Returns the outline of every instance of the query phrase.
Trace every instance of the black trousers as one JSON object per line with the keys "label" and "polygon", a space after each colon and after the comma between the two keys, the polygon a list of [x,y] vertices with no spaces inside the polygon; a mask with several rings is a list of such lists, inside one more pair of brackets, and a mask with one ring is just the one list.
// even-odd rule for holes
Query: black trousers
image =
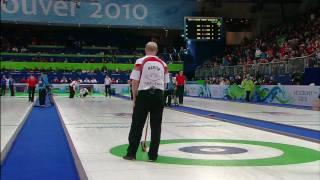
{"label": "black trousers", "polygon": [[14,85],[10,85],[9,87],[10,91],[10,95],[13,96],[15,96]]}
{"label": "black trousers", "polygon": [[28,87],[29,103],[30,102],[34,102],[34,101],[35,87]]}
{"label": "black trousers", "polygon": [[70,94],[69,93],[69,98],[74,98],[75,94],[75,92],[73,88],[74,87],[69,86],[69,90]]}
{"label": "black trousers", "polygon": [[250,97],[251,91],[246,91],[246,96],[245,100],[248,102],[250,101]]}
{"label": "black trousers", "polygon": [[6,85],[2,85],[1,88],[1,96],[4,96],[6,92]]}
{"label": "black trousers", "polygon": [[132,119],[131,127],[129,135],[129,146],[127,150],[127,156],[135,157],[141,138],[148,113],[150,113],[151,140],[150,146],[149,150],[148,155],[150,159],[157,159],[158,155],[158,151],[160,142],[161,131],[162,117],[164,105],[164,95],[162,90],[146,90],[142,91],[139,91],[138,94],[133,112]]}
{"label": "black trousers", "polygon": [[173,93],[174,90],[166,90],[164,93],[164,95],[165,105],[170,106],[171,106],[172,99],[173,95],[174,91]]}
{"label": "black trousers", "polygon": [[179,104],[183,104],[184,89],[184,86],[182,85],[178,86],[177,87],[177,95],[179,99]]}
{"label": "black trousers", "polygon": [[105,91],[106,97],[109,96],[111,97],[111,85],[105,85]]}
{"label": "black trousers", "polygon": [[39,104],[41,105],[45,105],[46,97],[46,89],[40,89],[39,92]]}

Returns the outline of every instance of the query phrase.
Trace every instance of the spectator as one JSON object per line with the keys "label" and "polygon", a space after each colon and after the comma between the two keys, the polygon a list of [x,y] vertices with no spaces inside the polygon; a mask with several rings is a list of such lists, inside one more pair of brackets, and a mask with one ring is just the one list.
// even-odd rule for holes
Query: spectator
{"label": "spectator", "polygon": [[12,50],[12,52],[16,53],[20,52],[19,51],[17,47],[13,47]]}
{"label": "spectator", "polygon": [[222,62],[223,66],[229,66],[229,58],[230,57],[226,56],[224,58],[223,56]]}
{"label": "spectator", "polygon": [[226,83],[225,78],[222,78],[221,76],[219,83],[219,85],[226,85]]}
{"label": "spectator", "polygon": [[56,77],[55,76],[52,82],[56,84],[58,84],[60,82],[58,78]]}
{"label": "spectator", "polygon": [[225,81],[225,85],[230,85],[230,80],[227,78],[225,78],[224,81]]}
{"label": "spectator", "polygon": [[23,77],[18,81],[21,83],[27,83],[27,79],[24,77]]}
{"label": "spectator", "polygon": [[73,81],[71,77],[69,77],[67,81],[67,83],[71,83]]}
{"label": "spectator", "polygon": [[92,77],[90,81],[90,83],[95,84],[97,84],[98,83],[96,79],[93,77]]}
{"label": "spectator", "polygon": [[302,78],[300,73],[295,72],[294,74],[293,72],[292,79],[292,84],[295,85],[300,85]]}
{"label": "spectator", "polygon": [[111,78],[112,82],[112,84],[116,84],[116,82],[115,78]]}
{"label": "spectator", "polygon": [[269,80],[269,84],[272,85],[277,85],[278,83],[274,78],[273,76],[270,76]]}
{"label": "spectator", "polygon": [[68,83],[68,81],[66,77],[64,76],[63,76],[60,81],[60,83],[64,84],[67,83]]}
{"label": "spectator", "polygon": [[262,54],[262,52],[257,46],[255,53],[255,59],[260,59]]}
{"label": "spectator", "polygon": [[28,50],[24,47],[21,48],[21,53],[26,53],[27,51]]}
{"label": "spectator", "polygon": [[242,80],[240,75],[237,75],[235,79],[235,84],[237,85],[241,85]]}
{"label": "spectator", "polygon": [[319,62],[320,60],[320,47],[318,47],[316,53],[316,58]]}
{"label": "spectator", "polygon": [[83,82],[86,84],[90,84],[91,83],[88,77],[87,76]]}
{"label": "spectator", "polygon": [[263,84],[262,83],[260,79],[258,78],[254,78],[253,81],[255,86],[259,86]]}

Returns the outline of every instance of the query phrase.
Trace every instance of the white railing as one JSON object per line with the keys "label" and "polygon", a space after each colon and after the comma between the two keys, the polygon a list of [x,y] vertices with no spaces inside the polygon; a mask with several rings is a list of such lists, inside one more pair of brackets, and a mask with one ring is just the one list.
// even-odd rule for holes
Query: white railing
{"label": "white railing", "polygon": [[278,75],[285,74],[300,73],[304,73],[306,67],[320,67],[320,60],[316,58],[315,54],[307,56],[303,57],[291,58],[286,61],[273,62],[267,63],[262,63],[245,65],[227,66],[220,66],[206,67],[196,68],[195,75],[196,79],[205,79],[210,77],[217,76],[226,75],[231,76],[248,73],[253,75],[258,73],[262,75]]}

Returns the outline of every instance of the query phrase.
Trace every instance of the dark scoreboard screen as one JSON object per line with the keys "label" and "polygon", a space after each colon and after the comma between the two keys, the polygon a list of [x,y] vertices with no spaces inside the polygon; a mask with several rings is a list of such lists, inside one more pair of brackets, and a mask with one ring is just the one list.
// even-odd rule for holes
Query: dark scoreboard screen
{"label": "dark scoreboard screen", "polygon": [[184,28],[185,35],[185,39],[188,40],[222,40],[224,36],[223,27],[223,21],[221,17],[185,17],[185,30]]}

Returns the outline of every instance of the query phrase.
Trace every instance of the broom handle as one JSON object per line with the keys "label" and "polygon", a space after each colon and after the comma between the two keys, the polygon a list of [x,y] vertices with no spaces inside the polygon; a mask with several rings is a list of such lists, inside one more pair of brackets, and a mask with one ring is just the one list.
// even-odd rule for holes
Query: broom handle
{"label": "broom handle", "polygon": [[145,133],[144,141],[146,142],[147,138],[148,129],[149,123],[149,118],[150,120],[149,116],[150,117],[148,112],[147,119],[147,123]]}

